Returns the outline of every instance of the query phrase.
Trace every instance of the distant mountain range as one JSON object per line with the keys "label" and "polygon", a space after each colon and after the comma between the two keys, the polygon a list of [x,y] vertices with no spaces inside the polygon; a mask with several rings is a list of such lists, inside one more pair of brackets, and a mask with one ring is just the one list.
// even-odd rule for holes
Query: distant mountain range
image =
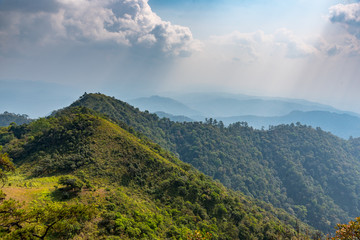
{"label": "distant mountain range", "polygon": [[0,127],[5,126],[7,126],[14,122],[15,123],[18,125],[25,124],[23,123],[28,123],[32,121],[27,115],[23,114],[22,115],[18,114],[10,113],[5,111],[4,113],[0,114]]}
{"label": "distant mountain range", "polygon": [[128,101],[131,104],[137,107],[142,111],[147,110],[151,112],[164,112],[173,115],[179,115],[190,116],[201,115],[200,112],[192,109],[186,105],[182,103],[171,98],[165,97],[156,96],[152,96],[150,97],[144,97],[135,99]]}
{"label": "distant mountain range", "polygon": [[158,115],[160,117],[165,117],[171,120],[180,122],[197,121],[203,121],[207,118],[213,118],[223,122],[226,125],[237,122],[246,122],[251,126],[258,129],[274,126],[281,124],[300,123],[323,129],[343,138],[356,137],[360,137],[360,118],[358,114],[339,110],[330,106],[325,105],[304,100],[276,98],[265,98],[243,95],[235,95],[223,93],[210,94],[202,93],[194,93],[178,96],[174,99],[167,97],[154,96],[135,99],[128,102],[143,110],[147,110]]}
{"label": "distant mountain range", "polygon": [[353,115],[358,115],[354,113],[342,111],[330,106],[300,99],[275,98],[273,97],[263,97],[222,93],[194,93],[190,94],[187,94],[174,97],[174,99],[199,112],[204,116],[209,117],[226,117],[250,115],[259,116],[282,116],[288,114],[293,111],[326,111],[340,113],[345,113]]}
{"label": "distant mountain range", "polygon": [[188,117],[181,115],[174,115],[159,111],[154,113],[157,115],[161,118],[167,118],[171,120],[171,121],[178,122],[193,122],[194,120]]}
{"label": "distant mountain range", "polygon": [[244,116],[238,116],[222,118],[217,118],[220,120],[226,125],[236,122],[247,122],[251,126],[255,128],[260,129],[264,127],[280,125],[281,124],[286,124],[297,123],[297,122],[315,127],[319,127],[324,130],[332,133],[343,138],[356,137],[360,137],[360,118],[358,117],[347,114],[342,114],[324,111],[312,111],[306,112],[298,111],[294,111],[284,116],[274,117]]}

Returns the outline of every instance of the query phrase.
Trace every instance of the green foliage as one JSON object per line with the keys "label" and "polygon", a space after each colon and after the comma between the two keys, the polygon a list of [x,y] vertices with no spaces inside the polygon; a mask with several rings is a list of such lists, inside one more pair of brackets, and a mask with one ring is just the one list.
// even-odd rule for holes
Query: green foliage
{"label": "green foliage", "polygon": [[4,185],[6,181],[7,178],[6,173],[15,170],[15,168],[12,162],[7,153],[3,153],[2,150],[2,146],[0,146],[0,182]]}
{"label": "green foliage", "polygon": [[115,121],[122,127],[127,130],[131,133],[137,136],[145,135],[148,136],[154,141],[167,149],[171,150],[175,150],[175,146],[164,138],[167,136],[162,127],[159,126],[157,122],[159,119],[157,115],[155,114],[144,113],[139,110],[134,108],[128,104],[117,99],[100,94],[84,94],[79,100],[73,103],[70,107],[86,107],[87,109],[91,109],[99,113],[104,114],[110,118]]}
{"label": "green foliage", "polygon": [[[10,155],[19,166],[19,171],[33,178],[49,175],[60,175],[60,183],[71,191],[75,189],[79,190],[85,181],[99,189],[89,193],[85,190],[65,203],[57,203],[54,212],[62,213],[61,209],[77,199],[87,203],[98,203],[101,213],[97,215],[98,224],[87,222],[98,239],[104,238],[115,239],[132,239],[136,238],[149,239],[185,239],[198,231],[204,236],[210,236],[214,239],[290,239],[297,234],[294,228],[297,222],[294,217],[263,202],[258,202],[253,199],[231,191],[188,165],[183,163],[157,145],[144,138],[140,139],[117,125],[83,108],[74,108],[59,112],[56,116],[45,119],[49,124],[35,135],[30,126],[25,126],[19,138],[8,143],[5,147],[10,150]],[[78,219],[76,209],[71,208],[76,219],[63,221],[59,220],[51,227],[47,236],[55,238],[68,238],[80,233],[86,219]],[[36,226],[23,223],[22,227],[3,229],[10,234],[19,234],[24,231],[44,237],[47,227],[54,220],[46,220],[50,215],[52,203],[48,206],[41,207],[44,217],[39,223],[48,222],[44,225]],[[65,226],[75,230],[65,237],[63,230]],[[300,223],[302,229],[313,230],[304,224]],[[22,209],[27,213],[33,213],[30,207]],[[71,158],[77,153],[82,159]],[[76,165],[72,168],[69,162]],[[41,173],[34,175],[35,170]],[[70,214],[61,219],[67,219]]]}
{"label": "green foliage", "polygon": [[65,191],[75,192],[80,192],[84,184],[83,182],[76,177],[74,176],[61,176],[59,179],[58,183],[65,186],[63,189]]}
{"label": "green foliage", "polygon": [[337,229],[334,237],[330,238],[327,239],[330,240],[356,240],[360,239],[360,217],[358,217],[354,220],[356,221],[351,221],[347,224],[338,224],[336,228]]}
{"label": "green foliage", "polygon": [[[144,135],[174,153],[183,161],[191,164],[206,174],[220,181],[226,186],[279,207],[307,222],[318,229],[329,233],[335,224],[356,216],[360,215],[360,149],[360,139],[343,140],[319,129],[315,129],[300,124],[282,125],[265,130],[254,130],[245,123],[236,123],[226,127],[221,123],[209,118],[206,122],[175,123],[167,119],[159,119],[156,115],[140,111],[123,102],[101,94],[86,94],[71,106],[85,106],[108,116],[130,132],[141,132],[137,136],[147,141]],[[137,174],[141,180],[141,175],[135,166],[130,166],[132,174]]]}
{"label": "green foliage", "polygon": [[3,239],[72,239],[83,227],[85,222],[90,220],[94,217],[95,209],[92,205],[72,204],[53,202],[45,202],[47,203],[37,202],[33,203],[30,207],[25,208],[20,204],[14,200],[5,200],[0,205],[0,237]]}
{"label": "green foliage", "polygon": [[[6,200],[6,194],[0,189],[0,235],[1,239],[60,239],[70,239],[81,230],[85,222],[90,220],[94,216],[95,208],[90,205],[72,205],[63,203],[49,202],[34,202],[31,207],[25,208],[18,202],[12,199]],[[14,171],[15,168],[7,153],[2,153],[2,146],[0,146],[0,177],[2,182],[5,183],[6,177],[6,173],[10,171]],[[82,183],[78,180],[64,177],[60,179],[61,183],[69,187],[73,190],[81,189]]]}
{"label": "green foliage", "polygon": [[212,239],[212,235],[211,234],[207,232],[208,233],[203,233],[198,230],[194,230],[196,231],[190,233],[187,237],[188,240],[203,240]]}
{"label": "green foliage", "polygon": [[36,121],[30,124],[29,125],[30,130],[32,135],[37,135],[46,131],[51,127],[51,123],[46,119],[45,118],[41,118]]}
{"label": "green foliage", "polygon": [[[8,132],[12,133],[17,139],[11,141],[11,144],[7,145],[8,151],[14,158],[18,164],[31,156],[40,163],[33,170],[33,176],[41,176],[55,173],[56,172],[69,172],[79,168],[92,162],[91,152],[87,144],[98,122],[96,116],[92,120],[84,118],[82,111],[85,110],[80,108],[72,110],[77,113],[69,116],[65,115],[55,118],[42,118],[29,124],[21,127],[21,129],[14,127],[9,128]],[[61,154],[66,151],[66,154]]]}

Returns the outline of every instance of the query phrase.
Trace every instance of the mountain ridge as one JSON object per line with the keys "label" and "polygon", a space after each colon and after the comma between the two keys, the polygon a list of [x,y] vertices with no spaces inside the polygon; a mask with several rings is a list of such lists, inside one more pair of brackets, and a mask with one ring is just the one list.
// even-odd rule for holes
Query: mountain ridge
{"label": "mountain ridge", "polygon": [[33,121],[33,119],[30,119],[28,115],[24,114],[20,114],[10,113],[6,111],[4,113],[0,114],[0,127],[11,125],[9,124],[14,123],[19,125]]}
{"label": "mountain ridge", "polygon": [[174,115],[178,115],[195,116],[200,114],[199,112],[190,108],[184,104],[178,101],[171,98],[158,96],[159,95],[154,95],[150,97],[145,97],[133,99],[128,101],[131,104],[138,107],[143,111],[147,110],[151,112],[165,112]]}
{"label": "mountain ridge", "polygon": [[[213,96],[209,94],[200,94],[200,97],[195,94],[184,95],[182,100],[190,102],[193,98],[196,100],[193,107],[198,111],[197,115],[190,115],[178,109],[177,111],[175,104],[170,108],[165,108],[159,105],[166,105],[169,100],[175,101],[169,98],[156,97],[162,104],[153,106],[149,98],[143,98],[138,102],[131,102],[136,106],[140,107],[141,110],[148,110],[153,113],[157,113],[161,117],[167,117],[172,120],[179,121],[203,121],[207,118],[212,118],[222,122],[226,125],[237,122],[246,122],[251,126],[258,129],[265,128],[276,125],[296,123],[298,122],[316,127],[320,127],[326,131],[329,131],[336,135],[346,139],[350,137],[360,137],[360,118],[358,114],[339,110],[329,106],[325,105],[298,99],[268,98],[264,98],[240,95],[237,99],[237,95],[225,94],[220,94]],[[270,110],[272,114],[263,114]],[[175,111],[178,114],[170,114]],[[239,112],[239,115],[234,114]]]}
{"label": "mountain ridge", "polygon": [[[359,214],[359,199],[357,195],[356,184],[360,170],[359,161],[355,154],[358,146],[356,141],[346,141],[319,129],[314,129],[308,126],[291,124],[272,127],[268,130],[257,130],[250,127],[245,123],[236,123],[226,127],[216,120],[210,119],[206,122],[175,123],[165,119],[159,119],[156,115],[140,111],[121,101],[98,94],[89,94],[75,102],[71,106],[84,106],[100,112],[120,121],[124,121],[133,128],[167,149],[175,153],[183,161],[191,164],[206,174],[219,180],[226,186],[271,203],[286,210],[319,229],[328,233],[337,222],[343,222]],[[295,181],[287,176],[299,177]],[[354,181],[345,181],[340,179],[351,179]]]}
{"label": "mountain ridge", "polygon": [[[296,235],[295,226],[301,227],[303,232],[313,233],[313,230],[282,210],[275,209],[270,205],[244,196],[226,188],[178,159],[153,142],[135,136],[111,120],[83,107],[61,109],[52,117],[40,119],[26,125],[1,128],[0,141],[18,166],[18,171],[27,176],[23,181],[26,187],[8,185],[4,190],[13,189],[27,191],[48,182],[65,175],[71,181],[84,181],[90,190],[81,190],[78,194],[55,188],[51,188],[40,194],[47,201],[53,198],[59,198],[63,201],[98,202],[98,222],[90,223],[91,229],[78,225],[79,234],[104,239],[108,238],[119,239],[149,238],[154,239],[174,238],[179,239],[204,236],[208,239],[289,239]],[[95,191],[93,196],[90,191]],[[276,216],[281,217],[281,221]]]}
{"label": "mountain ridge", "polygon": [[323,111],[310,111],[306,112],[300,111],[295,111],[283,116],[269,117],[249,116],[235,116],[227,118],[222,118],[220,117],[215,119],[223,121],[225,125],[228,125],[235,122],[247,122],[251,126],[255,128],[260,129],[264,127],[274,126],[282,124],[288,124],[300,122],[302,124],[310,125],[315,128],[318,127],[322,128],[323,130],[331,132],[333,134],[346,139],[350,137],[360,137],[360,118],[355,116],[344,113],[339,113]]}

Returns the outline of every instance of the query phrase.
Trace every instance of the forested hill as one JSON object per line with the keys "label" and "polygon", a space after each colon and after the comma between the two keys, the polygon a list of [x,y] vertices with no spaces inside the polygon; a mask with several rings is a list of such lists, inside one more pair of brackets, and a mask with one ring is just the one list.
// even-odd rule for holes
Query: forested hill
{"label": "forested hill", "polygon": [[[270,205],[227,189],[223,186],[196,170],[188,164],[182,162],[159,146],[145,139],[138,138],[115,123],[86,108],[70,108],[57,113],[55,117],[43,118],[25,125],[0,128],[0,142],[18,167],[17,173],[9,179],[9,184],[3,189],[6,194],[16,199],[26,196],[27,205],[17,209],[11,200],[6,201],[0,200],[0,239],[24,239],[20,236],[30,236],[25,239],[36,239],[32,236],[45,236],[41,239],[275,239],[292,239],[296,236],[308,240],[297,232],[312,234],[313,230],[282,210],[275,209]],[[75,209],[86,210],[88,217],[82,220]],[[91,215],[85,207],[94,208]],[[66,211],[75,210],[74,216]],[[59,213],[63,217],[56,221]],[[67,222],[62,218],[73,219]],[[53,208],[47,213],[49,207]]]}
{"label": "forested hill", "polygon": [[32,121],[27,115],[23,114],[22,115],[18,114],[11,113],[7,112],[3,112],[5,113],[0,114],[0,127],[3,126],[7,126],[14,122],[15,123],[19,125],[26,123],[28,123]]}
{"label": "forested hill", "polygon": [[360,174],[359,143],[358,139],[343,140],[329,133],[303,125],[282,125],[265,130],[255,130],[244,123],[237,123],[226,127],[221,123],[211,119],[204,123],[195,122],[191,123],[176,123],[166,119],[159,119],[156,115],[140,111],[123,102],[101,94],[85,94],[71,106],[84,106],[107,115],[114,119],[124,122],[154,141],[178,155],[181,160],[191,164],[206,174],[220,180],[224,185],[243,192],[248,195],[271,203],[297,216],[311,225],[326,232],[332,230],[336,223],[345,221],[350,217],[360,216]]}

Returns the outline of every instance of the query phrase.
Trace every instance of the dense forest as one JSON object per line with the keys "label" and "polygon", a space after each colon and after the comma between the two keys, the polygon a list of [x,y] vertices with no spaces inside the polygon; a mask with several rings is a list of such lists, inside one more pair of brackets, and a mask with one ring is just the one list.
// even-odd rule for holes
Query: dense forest
{"label": "dense forest", "polygon": [[305,239],[320,236],[314,230],[291,215],[264,202],[228,189],[182,161],[172,154],[133,130],[124,123],[119,123],[84,107],[62,109],[49,118],[42,118],[28,124],[4,127],[0,128],[0,161],[1,173],[14,170],[14,166],[8,162],[12,159],[17,169],[5,179],[6,175],[0,174],[5,183],[0,192],[0,238],[5,239],[188,239]]}
{"label": "dense forest", "polygon": [[[100,94],[85,94],[70,106],[54,112],[51,116],[20,125],[12,124],[0,129],[0,175],[3,186],[0,191],[0,237],[7,239],[129,239],[137,238],[152,239],[316,239],[321,235],[316,230],[332,234],[337,223],[344,223],[360,215],[359,197],[360,165],[360,139],[344,140],[320,129],[298,123],[271,127],[267,130],[257,130],[250,127],[244,121],[226,126],[214,119],[208,119],[204,122],[174,122],[147,112],[143,112],[120,100]],[[350,234],[357,222],[338,225],[338,229],[346,228],[350,231],[339,231],[335,234]],[[10,159],[15,163],[16,171],[8,175],[3,172],[15,170]]]}
{"label": "dense forest", "polygon": [[85,94],[70,106],[84,106],[106,115],[112,119],[130,126],[129,131],[138,132],[152,140],[173,153],[183,161],[191,164],[204,173],[218,180],[228,187],[242,192],[249,196],[265,201],[283,209],[318,229],[327,232],[331,232],[336,224],[360,215],[360,163],[359,159],[360,143],[359,139],[344,140],[320,129],[299,124],[283,125],[272,127],[268,130],[256,130],[250,127],[245,123],[236,123],[226,127],[222,123],[212,119],[208,119],[204,122],[197,122],[177,123],[165,118],[160,119],[154,114],[142,112],[126,103],[111,97],[100,94]]}

